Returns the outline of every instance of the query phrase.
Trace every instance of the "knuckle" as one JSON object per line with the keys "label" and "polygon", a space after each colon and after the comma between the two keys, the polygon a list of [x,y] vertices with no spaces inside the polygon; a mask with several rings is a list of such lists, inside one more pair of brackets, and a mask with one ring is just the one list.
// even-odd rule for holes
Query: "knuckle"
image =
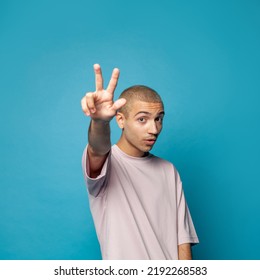
{"label": "knuckle", "polygon": [[86,107],[82,107],[82,109],[83,113],[88,114],[88,111]]}
{"label": "knuckle", "polygon": [[86,102],[86,97],[83,97],[81,100],[81,105],[83,106]]}
{"label": "knuckle", "polygon": [[93,97],[93,93],[91,92],[89,92],[85,94],[85,97],[88,98],[92,98]]}
{"label": "knuckle", "polygon": [[94,103],[93,100],[87,100],[87,106],[90,108],[94,107]]}
{"label": "knuckle", "polygon": [[86,105],[83,103],[81,103],[82,112],[83,110],[85,113],[86,109]]}

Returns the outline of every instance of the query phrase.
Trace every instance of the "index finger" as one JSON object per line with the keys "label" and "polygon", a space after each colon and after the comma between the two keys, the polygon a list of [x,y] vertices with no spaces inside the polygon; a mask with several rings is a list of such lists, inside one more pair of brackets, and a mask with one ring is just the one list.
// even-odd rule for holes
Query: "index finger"
{"label": "index finger", "polygon": [[99,64],[94,64],[93,68],[94,67],[95,76],[96,90],[96,91],[100,91],[103,90],[103,80],[102,75],[101,68]]}
{"label": "index finger", "polygon": [[117,85],[118,80],[120,71],[119,70],[118,68],[115,68],[112,73],[112,75],[109,83],[107,88],[107,92],[111,93],[112,94],[113,94]]}

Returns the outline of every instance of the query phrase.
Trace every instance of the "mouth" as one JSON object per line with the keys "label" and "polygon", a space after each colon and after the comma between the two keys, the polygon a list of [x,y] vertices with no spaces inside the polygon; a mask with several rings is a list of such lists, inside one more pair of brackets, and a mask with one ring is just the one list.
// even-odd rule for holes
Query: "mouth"
{"label": "mouth", "polygon": [[154,145],[154,144],[156,141],[157,140],[153,138],[151,139],[146,139],[144,140],[146,144],[146,145],[150,146]]}

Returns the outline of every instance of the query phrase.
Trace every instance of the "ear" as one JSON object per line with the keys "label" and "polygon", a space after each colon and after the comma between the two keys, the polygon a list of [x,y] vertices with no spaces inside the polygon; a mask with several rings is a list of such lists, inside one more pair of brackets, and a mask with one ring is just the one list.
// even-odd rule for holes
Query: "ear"
{"label": "ear", "polygon": [[118,125],[120,129],[124,129],[124,125],[125,117],[123,114],[124,113],[118,112],[117,112],[116,116],[116,120]]}

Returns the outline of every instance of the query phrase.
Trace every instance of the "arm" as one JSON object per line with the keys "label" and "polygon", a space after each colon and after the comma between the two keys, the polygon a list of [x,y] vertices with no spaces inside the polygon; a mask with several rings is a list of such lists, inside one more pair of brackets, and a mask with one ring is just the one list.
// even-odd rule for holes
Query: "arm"
{"label": "arm", "polygon": [[127,101],[124,99],[120,99],[114,102],[113,101],[113,97],[119,76],[119,70],[114,68],[111,79],[108,86],[106,90],[103,87],[103,80],[100,66],[96,63],[94,67],[96,83],[96,92],[89,92],[82,98],[81,103],[82,109],[85,114],[91,118],[88,134],[89,145],[87,150],[88,154],[90,170],[90,177],[95,178],[100,174],[103,165],[106,159],[111,146],[110,135],[110,122],[115,115],[117,110],[123,106]]}
{"label": "arm", "polygon": [[106,159],[111,146],[110,137],[110,122],[91,120],[90,127],[89,125],[88,139],[89,143],[87,151],[88,155],[89,163],[90,170],[88,171],[90,172],[89,176],[92,178],[96,178],[100,173],[104,163]]}
{"label": "arm", "polygon": [[178,245],[178,259],[181,260],[192,260],[192,258],[191,247],[189,243],[185,243],[185,244]]}

